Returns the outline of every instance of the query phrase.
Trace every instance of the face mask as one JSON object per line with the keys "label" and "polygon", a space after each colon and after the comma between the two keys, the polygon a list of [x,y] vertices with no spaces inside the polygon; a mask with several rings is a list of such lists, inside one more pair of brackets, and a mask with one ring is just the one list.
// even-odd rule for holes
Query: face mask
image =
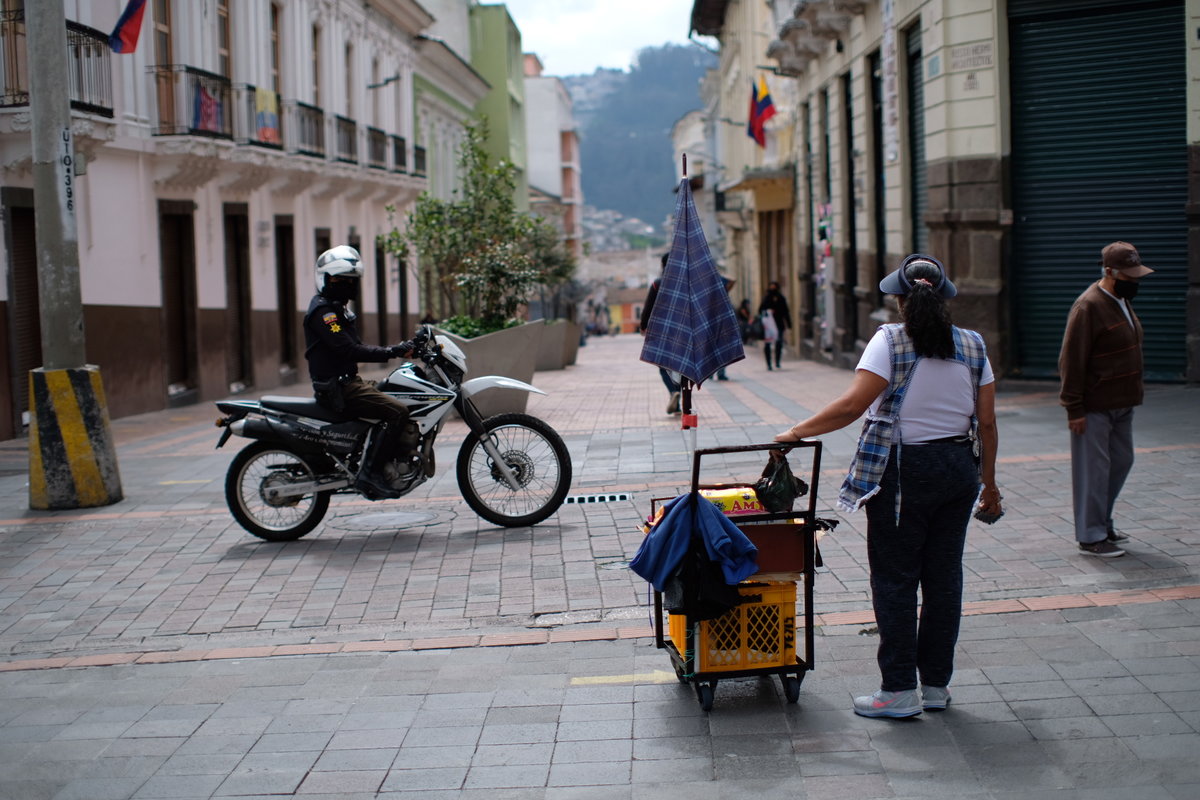
{"label": "face mask", "polygon": [[328,299],[343,303],[351,301],[355,295],[355,287],[353,283],[343,283],[327,282],[322,295]]}
{"label": "face mask", "polygon": [[1115,279],[1113,294],[1118,298],[1126,300],[1132,299],[1137,295],[1139,287],[1138,283],[1134,281]]}

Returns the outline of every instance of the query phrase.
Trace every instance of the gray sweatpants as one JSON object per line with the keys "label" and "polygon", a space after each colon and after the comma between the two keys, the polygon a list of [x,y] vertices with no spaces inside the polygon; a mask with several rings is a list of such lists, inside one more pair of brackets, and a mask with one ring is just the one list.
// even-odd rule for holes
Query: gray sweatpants
{"label": "gray sweatpants", "polygon": [[1133,408],[1086,413],[1086,432],[1082,435],[1071,434],[1073,504],[1076,540],[1082,543],[1094,543],[1105,539],[1112,526],[1113,507],[1133,464],[1134,456],[1132,437]]}

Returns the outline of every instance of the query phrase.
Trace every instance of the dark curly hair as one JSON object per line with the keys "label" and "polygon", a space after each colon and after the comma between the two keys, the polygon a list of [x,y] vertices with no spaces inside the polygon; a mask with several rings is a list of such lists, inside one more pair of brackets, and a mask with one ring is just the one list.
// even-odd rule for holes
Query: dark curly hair
{"label": "dark curly hair", "polygon": [[900,306],[900,317],[919,357],[950,358],[955,354],[951,316],[945,300],[935,288],[942,275],[937,267],[927,262],[916,261],[904,270],[911,287]]}

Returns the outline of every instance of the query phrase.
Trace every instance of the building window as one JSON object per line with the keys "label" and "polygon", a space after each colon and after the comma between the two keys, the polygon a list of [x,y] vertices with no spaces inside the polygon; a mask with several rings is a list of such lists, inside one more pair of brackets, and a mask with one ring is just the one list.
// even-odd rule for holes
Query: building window
{"label": "building window", "polygon": [[217,40],[218,73],[227,78],[232,78],[231,33],[229,0],[217,0],[218,42]]}
{"label": "building window", "polygon": [[319,27],[315,26],[312,29],[311,65],[312,69],[313,103],[315,106],[320,107],[322,103],[321,92],[321,54],[320,45],[321,39]]}
{"label": "building window", "polygon": [[273,3],[270,8],[270,36],[271,58],[271,73],[272,89],[277,93],[281,92],[280,63],[281,63],[280,8]]}
{"label": "building window", "polygon": [[347,44],[345,48],[345,64],[346,116],[353,119],[355,115],[354,108],[354,76],[353,61],[354,53],[352,44]]}
{"label": "building window", "polygon": [[[383,128],[383,117],[381,109],[382,93],[376,89],[371,92],[372,107],[372,124]],[[379,86],[381,80],[380,75],[380,65],[377,58],[372,60],[371,73],[371,86]]]}
{"label": "building window", "polygon": [[169,0],[155,0],[153,21],[155,54],[156,64],[163,66],[173,64],[171,33],[171,23],[170,4]]}

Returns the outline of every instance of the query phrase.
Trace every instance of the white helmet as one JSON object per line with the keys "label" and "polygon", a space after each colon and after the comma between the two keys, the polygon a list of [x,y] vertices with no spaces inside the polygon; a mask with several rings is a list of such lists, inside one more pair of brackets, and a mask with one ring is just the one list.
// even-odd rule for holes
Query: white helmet
{"label": "white helmet", "polygon": [[323,293],[326,287],[326,277],[332,275],[345,275],[360,279],[363,274],[360,253],[354,248],[348,245],[339,245],[326,251],[319,256],[316,262],[315,282],[318,293]]}

